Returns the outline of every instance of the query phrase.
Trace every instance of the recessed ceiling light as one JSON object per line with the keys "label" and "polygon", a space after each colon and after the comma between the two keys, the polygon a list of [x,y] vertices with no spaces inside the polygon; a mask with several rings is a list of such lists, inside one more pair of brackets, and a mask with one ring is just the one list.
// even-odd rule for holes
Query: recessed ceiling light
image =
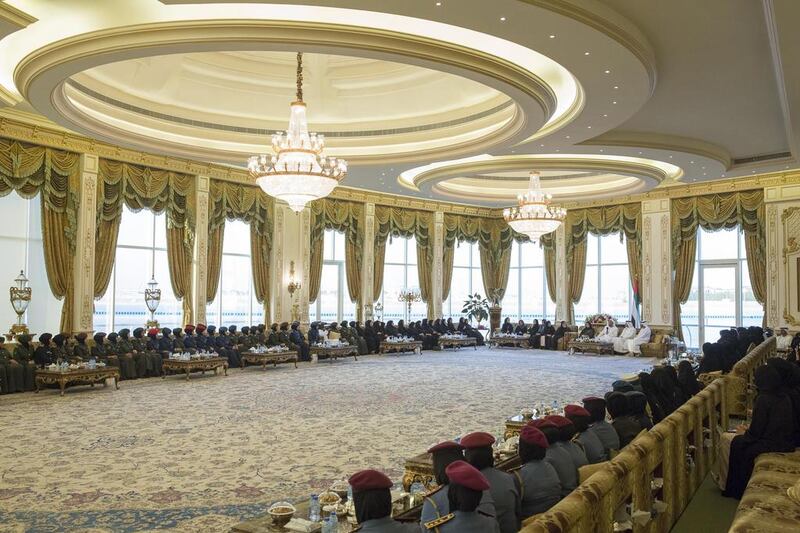
{"label": "recessed ceiling light", "polygon": [[672,159],[673,157],[673,155],[669,155],[669,158]]}
{"label": "recessed ceiling light", "polygon": [[598,150],[602,153],[603,151],[604,153],[604,149],[603,149]]}
{"label": "recessed ceiling light", "polygon": [[590,129],[593,127],[590,125],[586,127],[588,128],[586,129]]}
{"label": "recessed ceiling light", "polygon": [[570,139],[570,136],[568,135],[567,134],[566,139]]}
{"label": "recessed ceiling light", "polygon": [[589,56],[590,54],[591,53],[587,51],[585,52],[584,53],[585,56]]}
{"label": "recessed ceiling light", "polygon": [[616,105],[617,103],[617,101],[612,101],[612,104]]}
{"label": "recessed ceiling light", "polygon": [[549,38],[551,39],[554,39],[556,36],[551,34],[550,36],[549,34]]}
{"label": "recessed ceiling light", "polygon": [[707,176],[707,173],[704,172],[703,175],[706,176]]}
{"label": "recessed ceiling light", "polygon": [[615,90],[620,88],[618,87],[620,86],[615,86],[617,85],[613,86],[613,87]]}
{"label": "recessed ceiling light", "polygon": [[545,145],[544,144],[540,144],[540,147],[544,147]]}
{"label": "recessed ceiling light", "polygon": [[603,114],[603,117],[608,117],[608,114]]}
{"label": "recessed ceiling light", "polygon": [[500,17],[500,21],[502,22],[506,21],[506,17],[502,16],[504,17]]}
{"label": "recessed ceiling light", "polygon": [[610,74],[611,71],[607,69],[608,70],[603,71],[606,73],[604,74]]}
{"label": "recessed ceiling light", "polygon": [[643,155],[641,154],[644,152],[640,151],[638,153],[639,155]]}
{"label": "recessed ceiling light", "polygon": [[694,164],[695,163],[692,159],[690,162],[690,164]]}
{"label": "recessed ceiling light", "polygon": [[560,149],[557,149],[554,151],[559,152],[560,152]]}
{"label": "recessed ceiling light", "polygon": [[752,170],[751,173],[753,174],[757,171],[754,170]]}
{"label": "recessed ceiling light", "polygon": [[436,2],[436,4],[435,4],[437,7],[442,5],[442,2]]}

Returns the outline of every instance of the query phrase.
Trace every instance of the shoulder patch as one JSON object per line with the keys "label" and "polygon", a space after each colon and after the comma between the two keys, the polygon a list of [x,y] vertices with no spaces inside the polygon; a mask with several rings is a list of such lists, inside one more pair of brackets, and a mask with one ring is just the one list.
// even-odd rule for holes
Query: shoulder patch
{"label": "shoulder patch", "polygon": [[439,485],[432,489],[431,489],[424,494],[424,497],[428,497],[436,493],[441,490],[444,486],[445,485]]}
{"label": "shoulder patch", "polygon": [[455,516],[452,512],[446,515],[431,521],[425,523],[426,529],[432,529],[437,527],[453,519]]}

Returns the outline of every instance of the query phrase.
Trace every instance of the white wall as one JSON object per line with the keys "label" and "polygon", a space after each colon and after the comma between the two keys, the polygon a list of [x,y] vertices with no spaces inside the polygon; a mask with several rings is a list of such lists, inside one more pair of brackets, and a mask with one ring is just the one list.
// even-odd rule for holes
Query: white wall
{"label": "white wall", "polygon": [[5,333],[17,319],[8,299],[8,288],[12,286],[20,270],[24,270],[33,290],[32,300],[27,313],[27,323],[32,333],[39,334],[45,332],[58,333],[59,329],[62,304],[51,293],[45,269],[41,225],[41,212],[40,195],[31,200],[26,200],[13,193],[0,199],[0,253],[3,259],[0,264],[0,333]]}

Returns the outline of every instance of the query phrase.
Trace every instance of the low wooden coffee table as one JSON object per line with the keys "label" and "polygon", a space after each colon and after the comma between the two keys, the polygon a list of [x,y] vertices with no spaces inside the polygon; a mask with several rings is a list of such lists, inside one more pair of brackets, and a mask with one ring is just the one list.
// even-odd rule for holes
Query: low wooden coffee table
{"label": "low wooden coffee table", "polygon": [[318,360],[327,359],[331,362],[340,357],[345,357],[352,356],[357,362],[358,348],[352,345],[332,347],[318,346],[311,346],[310,348],[310,354],[316,354],[318,359]]}
{"label": "low wooden coffee table", "polygon": [[386,342],[388,341],[382,341],[379,348],[379,353],[384,354],[391,352],[396,353],[414,352],[418,349],[422,349],[423,341]]}
{"label": "low wooden coffee table", "polygon": [[[423,453],[406,460],[404,468],[404,474],[402,480],[403,489],[408,493],[413,483],[420,482],[429,491],[437,486],[433,470],[432,455],[429,453]],[[496,468],[503,471],[508,471],[521,465],[518,454],[503,457],[496,460]]]}
{"label": "low wooden coffee table", "polygon": [[509,347],[526,348],[530,347],[529,344],[529,338],[526,336],[521,336],[519,337],[492,337],[488,342],[489,346],[502,347]]}
{"label": "low wooden coffee table", "polygon": [[574,340],[569,342],[568,346],[570,353],[580,352],[583,353],[591,353],[601,355],[614,355],[614,347],[613,343],[597,342],[590,342]]}
{"label": "low wooden coffee table", "polygon": [[241,367],[243,371],[248,364],[253,365],[260,365],[264,370],[269,363],[274,367],[281,363],[294,363],[295,368],[297,368],[298,354],[296,351],[285,351],[281,352],[261,353],[245,352],[241,352]]}
{"label": "low wooden coffee table", "polygon": [[93,387],[97,383],[101,383],[107,388],[107,379],[114,379],[115,389],[119,389],[120,372],[118,367],[107,366],[92,369],[86,368],[76,369],[63,371],[57,370],[43,370],[37,369],[35,375],[36,393],[38,393],[42,385],[47,385],[58,384],[60,388],[60,395],[64,396],[66,388],[77,385],[89,385]]}
{"label": "low wooden coffee table", "polygon": [[438,340],[438,344],[441,349],[450,348],[456,349],[467,346],[472,346],[477,350],[477,341],[474,337],[458,338],[444,338],[440,337]]}
{"label": "low wooden coffee table", "polygon": [[193,372],[212,370],[218,375],[218,369],[222,368],[227,377],[228,359],[223,357],[212,357],[210,358],[198,358],[186,360],[169,358],[164,359],[162,365],[163,372],[162,379],[166,377],[168,371],[172,371],[178,373],[183,372],[187,381],[190,379],[190,373]]}

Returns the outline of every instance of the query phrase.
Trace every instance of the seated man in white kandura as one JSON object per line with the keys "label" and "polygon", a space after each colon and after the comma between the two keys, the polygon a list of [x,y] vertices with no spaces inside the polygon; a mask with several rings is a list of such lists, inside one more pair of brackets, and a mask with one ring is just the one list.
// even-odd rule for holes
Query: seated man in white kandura
{"label": "seated man in white kandura", "polygon": [[652,336],[652,332],[649,326],[646,322],[642,322],[642,326],[635,338],[629,342],[630,347],[630,351],[637,355],[637,356],[641,354],[641,345],[645,344],[650,342]]}
{"label": "seated man in white kandura", "polygon": [[609,318],[606,325],[600,332],[596,339],[598,342],[609,343],[613,343],[615,338],[619,336],[619,331],[613,319]]}
{"label": "seated man in white kandura", "polygon": [[613,339],[614,346],[614,350],[616,353],[625,354],[631,351],[631,342],[636,336],[636,329],[631,321],[627,321],[624,328],[618,337]]}

